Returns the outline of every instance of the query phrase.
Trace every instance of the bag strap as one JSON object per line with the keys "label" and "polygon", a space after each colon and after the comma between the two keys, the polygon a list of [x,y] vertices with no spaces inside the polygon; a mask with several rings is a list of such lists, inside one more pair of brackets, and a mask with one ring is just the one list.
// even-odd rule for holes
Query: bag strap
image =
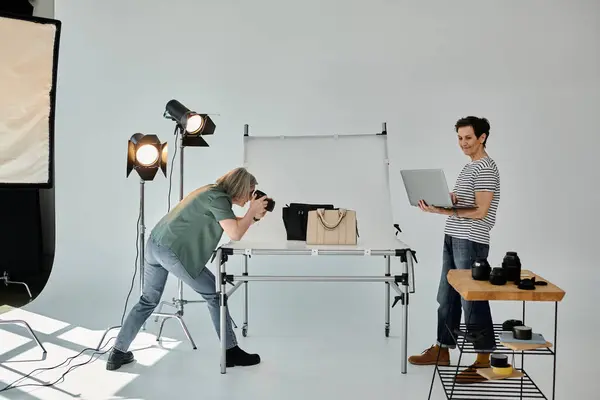
{"label": "bag strap", "polygon": [[331,230],[337,228],[343,219],[346,215],[346,210],[344,209],[339,209],[338,212],[338,219],[336,223],[332,225],[325,221],[324,214],[324,209],[317,209],[317,214],[320,221],[322,225],[326,228]]}

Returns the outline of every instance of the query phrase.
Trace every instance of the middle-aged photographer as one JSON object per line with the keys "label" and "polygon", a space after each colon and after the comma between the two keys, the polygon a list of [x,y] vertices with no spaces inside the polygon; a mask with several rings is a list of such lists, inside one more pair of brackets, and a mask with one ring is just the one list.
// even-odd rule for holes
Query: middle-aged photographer
{"label": "middle-aged photographer", "polygon": [[[157,223],[147,241],[144,264],[144,280],[142,294],[137,304],[132,308],[119,333],[106,365],[107,370],[115,370],[135,360],[128,348],[143,324],[151,315],[161,299],[169,273],[171,273],[188,285],[205,299],[217,334],[220,338],[220,308],[219,296],[215,289],[215,276],[206,266],[221,239],[224,231],[231,240],[240,240],[252,224],[264,217],[267,211],[268,200],[264,193],[261,198],[256,198],[261,192],[255,192],[256,178],[244,168],[236,168],[217,179],[215,183],[204,186],[193,191]],[[260,355],[247,353],[238,346],[229,314],[227,312],[226,331],[226,367],[254,365],[260,362]],[[232,208],[233,204],[242,207],[250,201],[248,210],[243,217],[237,217]]]}

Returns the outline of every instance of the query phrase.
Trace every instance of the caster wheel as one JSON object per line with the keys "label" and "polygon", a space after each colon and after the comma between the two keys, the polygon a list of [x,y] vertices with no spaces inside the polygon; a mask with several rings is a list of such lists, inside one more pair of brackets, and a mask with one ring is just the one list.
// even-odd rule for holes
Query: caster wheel
{"label": "caster wheel", "polygon": [[388,337],[389,337],[390,328],[385,328],[385,336]]}
{"label": "caster wheel", "polygon": [[242,334],[244,338],[245,337],[247,336],[247,329],[245,326],[242,330]]}

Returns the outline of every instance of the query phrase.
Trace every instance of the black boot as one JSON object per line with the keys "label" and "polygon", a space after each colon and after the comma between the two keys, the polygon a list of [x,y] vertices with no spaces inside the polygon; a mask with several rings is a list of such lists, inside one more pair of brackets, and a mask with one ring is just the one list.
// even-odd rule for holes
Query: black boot
{"label": "black boot", "polygon": [[226,350],[226,367],[243,366],[248,366],[255,365],[260,363],[260,356],[257,354],[251,354],[247,353],[243,350],[237,346]]}
{"label": "black boot", "polygon": [[115,370],[121,367],[122,365],[130,363],[134,361],[134,357],[131,351],[126,352],[122,352],[116,349],[112,349],[107,362],[106,367],[107,370]]}

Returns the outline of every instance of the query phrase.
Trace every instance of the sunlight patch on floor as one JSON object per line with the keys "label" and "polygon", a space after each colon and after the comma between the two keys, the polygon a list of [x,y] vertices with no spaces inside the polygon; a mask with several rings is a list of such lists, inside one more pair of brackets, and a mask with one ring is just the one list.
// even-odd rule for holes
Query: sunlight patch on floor
{"label": "sunlight patch on floor", "polygon": [[[15,309],[2,315],[2,319],[7,320],[19,319],[28,322],[46,349],[47,354],[44,360],[42,351],[24,328],[20,334],[14,333],[19,327],[7,332],[0,324],[0,354],[5,354],[0,365],[0,389],[11,383],[18,387],[0,393],[0,400],[14,398],[20,391],[41,400],[57,400],[78,398],[93,399],[118,399],[117,393],[124,387],[134,381],[138,377],[138,373],[132,373],[125,367],[117,371],[107,371],[105,367],[106,354],[98,354],[109,350],[119,329],[110,330],[103,342],[103,348],[99,351],[91,350],[97,347],[104,331],[96,331],[76,326],[54,337],[46,336],[69,327],[67,323],[19,309]],[[130,348],[134,353],[137,364],[143,367],[149,367],[160,361],[169,351],[177,347],[182,342],[163,337],[158,343],[155,335],[142,331],[136,337]],[[52,387],[39,387],[40,384],[52,383],[60,379],[62,374],[77,365],[82,365],[73,369],[61,380]],[[59,366],[51,370],[36,370],[40,368],[49,368]],[[89,349],[79,356],[76,354],[87,348]],[[31,373],[31,375],[15,383],[19,379]],[[83,366],[88,360],[94,360]],[[22,386],[35,384],[39,386]]]}
{"label": "sunlight patch on floor", "polygon": [[15,308],[10,311],[2,314],[2,319],[7,320],[25,320],[31,327],[35,331],[47,334],[52,334],[69,326],[69,323],[61,321],[21,309]]}
{"label": "sunlight patch on floor", "polygon": [[28,343],[34,340],[23,336],[2,330],[2,325],[0,325],[0,355],[2,355]]}

